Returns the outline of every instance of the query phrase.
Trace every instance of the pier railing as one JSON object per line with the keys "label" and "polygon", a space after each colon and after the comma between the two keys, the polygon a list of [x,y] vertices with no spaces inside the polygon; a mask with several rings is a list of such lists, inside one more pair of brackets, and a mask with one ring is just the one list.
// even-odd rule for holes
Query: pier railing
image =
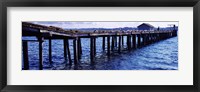
{"label": "pier railing", "polygon": [[[63,41],[64,49],[63,47],[64,53],[64,57],[67,64],[68,62],[71,66],[73,64],[76,66],[80,65],[79,64],[79,59],[81,58],[82,52],[81,38],[86,38],[90,39],[90,58],[91,64],[95,64],[96,46],[96,38],[101,36],[102,40],[102,49],[107,52],[108,57],[110,56],[111,52],[114,53],[114,48],[118,47],[117,48],[117,52],[119,53],[122,51],[122,47],[124,47],[124,38],[126,35],[126,40],[127,50],[130,51],[133,49],[141,48],[142,47],[155,42],[169,38],[177,36],[177,30],[171,30],[163,31],[157,30],[151,31],[131,30],[125,30],[127,31],[121,30],[99,30],[89,31],[71,30],[67,30],[57,27],[40,25],[27,22],[22,22],[22,36],[33,36],[37,37],[37,41],[36,39],[35,41],[39,42],[39,69],[42,70],[43,68],[43,56],[42,58],[43,53],[42,48],[43,48],[42,44],[45,39],[50,41],[49,42],[49,59],[50,65],[52,62],[52,45],[51,41],[54,39],[62,39]],[[24,70],[29,70],[28,43],[34,40],[24,40],[22,41],[23,49]],[[72,62],[71,55],[69,45],[69,40],[73,40],[74,59]],[[107,40],[107,45],[106,42],[106,38]]]}

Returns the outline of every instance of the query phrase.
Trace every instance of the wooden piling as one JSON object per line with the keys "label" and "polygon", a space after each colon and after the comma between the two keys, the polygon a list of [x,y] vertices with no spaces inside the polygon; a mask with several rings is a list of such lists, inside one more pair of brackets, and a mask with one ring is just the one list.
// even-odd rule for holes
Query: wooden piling
{"label": "wooden piling", "polygon": [[66,39],[66,42],[67,52],[69,64],[72,65],[71,55],[70,52],[69,43],[69,39]]}
{"label": "wooden piling", "polygon": [[39,38],[39,70],[42,70],[43,68],[43,49],[41,48],[43,48],[42,44],[43,46],[42,42],[43,44],[43,38],[41,38],[43,37]]}
{"label": "wooden piling", "polygon": [[94,55],[96,55],[96,37],[94,37]]}
{"label": "wooden piling", "polygon": [[129,52],[131,49],[131,40],[129,34],[127,37],[127,45]]}
{"label": "wooden piling", "polygon": [[78,46],[78,59],[82,58],[81,57],[82,51],[81,42],[81,38],[78,38],[78,42],[77,40]]}
{"label": "wooden piling", "polygon": [[67,61],[67,48],[66,43],[66,39],[63,40],[64,53],[64,59],[66,63]]}
{"label": "wooden piling", "polygon": [[104,52],[105,49],[105,37],[103,37],[102,48]]}
{"label": "wooden piling", "polygon": [[74,40],[73,38],[73,43],[74,55],[74,63],[77,67],[78,63],[78,49],[77,42],[77,38],[75,38]]}
{"label": "wooden piling", "polygon": [[90,39],[90,58],[91,64],[94,64],[94,38],[92,36]]}
{"label": "wooden piling", "polygon": [[107,55],[110,56],[110,36],[108,36],[107,39]]}
{"label": "wooden piling", "polygon": [[78,39],[79,43],[78,41],[79,45],[79,51],[81,55],[82,53],[82,47],[81,38],[79,37]]}
{"label": "wooden piling", "polygon": [[49,62],[51,66],[52,64],[52,41],[50,37],[49,42]]}
{"label": "wooden piling", "polygon": [[141,46],[141,35],[139,34],[137,35],[138,39],[138,46],[136,46],[140,48]]}
{"label": "wooden piling", "polygon": [[134,33],[132,36],[132,48],[135,49],[136,47],[136,35]]}
{"label": "wooden piling", "polygon": [[121,51],[121,36],[119,36],[118,49],[119,54]]}
{"label": "wooden piling", "polygon": [[124,36],[122,36],[122,48],[124,45]]}
{"label": "wooden piling", "polygon": [[24,66],[24,70],[29,70],[29,66],[28,53],[28,42],[27,41],[23,41],[23,54]]}
{"label": "wooden piling", "polygon": [[115,45],[115,40],[114,36],[112,36],[111,49],[113,52]]}

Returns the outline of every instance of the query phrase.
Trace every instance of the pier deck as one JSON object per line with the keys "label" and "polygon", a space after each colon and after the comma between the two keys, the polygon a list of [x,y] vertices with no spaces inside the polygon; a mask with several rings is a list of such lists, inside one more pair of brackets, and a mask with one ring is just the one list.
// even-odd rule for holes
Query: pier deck
{"label": "pier deck", "polygon": [[[70,65],[74,64],[75,66],[79,65],[79,60],[81,56],[82,52],[81,38],[86,38],[90,39],[90,58],[91,64],[95,64],[96,44],[96,38],[101,36],[102,40],[102,48],[104,51],[106,46],[107,48],[107,54],[109,58],[111,52],[113,52],[115,46],[116,48],[117,46],[118,53],[120,53],[124,44],[124,36],[126,36],[126,40],[127,50],[129,51],[133,49],[140,48],[147,45],[158,41],[177,36],[177,30],[160,31],[160,30],[149,31],[133,30],[126,30],[128,31],[120,30],[98,30],[90,31],[70,30],[66,30],[62,28],[51,26],[47,26],[35,24],[27,22],[22,22],[22,35],[23,37],[28,36],[33,36],[37,37],[37,40],[33,40],[39,42],[39,69],[41,70],[43,69],[43,65],[42,48],[43,48],[42,44],[45,39],[50,41],[49,42],[49,59],[50,65],[52,62],[52,50],[51,41],[54,39],[62,39],[63,41],[64,49],[63,47],[64,53],[64,57],[67,64],[67,61]],[[24,70],[29,70],[28,51],[28,42],[34,41],[32,40],[23,40],[23,54],[24,66]],[[72,62],[71,55],[69,45],[69,40],[73,40],[74,59]],[[107,45],[106,42],[106,38],[107,40]]]}

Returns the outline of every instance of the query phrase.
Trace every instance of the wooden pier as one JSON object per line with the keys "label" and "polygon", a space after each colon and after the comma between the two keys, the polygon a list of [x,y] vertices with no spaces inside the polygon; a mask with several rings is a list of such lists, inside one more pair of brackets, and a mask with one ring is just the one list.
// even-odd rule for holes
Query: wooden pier
{"label": "wooden pier", "polygon": [[[43,68],[43,50],[42,52],[43,44],[44,40],[49,40],[49,63],[52,64],[52,42],[50,42],[54,39],[59,39],[63,40],[64,49],[64,57],[63,55],[67,65],[67,63],[71,65],[73,64],[77,67],[79,65],[79,61],[81,57],[82,53],[82,47],[81,40],[82,38],[86,38],[90,39],[90,58],[91,64],[95,64],[96,46],[96,39],[99,37],[103,38],[102,39],[102,47],[103,51],[106,51],[108,57],[113,53],[121,53],[123,49],[130,51],[139,48],[141,48],[149,44],[150,44],[169,38],[177,36],[177,30],[173,29],[174,30],[163,31],[157,30],[151,31],[131,30],[126,31],[120,30],[113,30],[109,31],[101,30],[88,31],[70,30],[65,30],[61,28],[52,26],[47,26],[35,24],[27,22],[22,22],[22,35],[23,37],[28,36],[33,36],[37,37],[37,40],[33,40],[39,43],[39,69],[42,70]],[[28,43],[34,41],[32,40],[24,40],[22,41],[23,51],[24,69],[22,70],[29,70]],[[74,54],[73,61],[70,53],[71,52],[69,46],[69,40],[73,40],[73,50]],[[124,39],[125,35],[127,39]],[[125,44],[125,41],[123,40],[127,40]]]}

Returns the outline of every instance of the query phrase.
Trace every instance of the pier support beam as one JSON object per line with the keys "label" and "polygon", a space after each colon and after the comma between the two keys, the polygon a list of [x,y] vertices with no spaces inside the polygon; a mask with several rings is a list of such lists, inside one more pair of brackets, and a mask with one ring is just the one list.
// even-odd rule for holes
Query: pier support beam
{"label": "pier support beam", "polygon": [[43,48],[42,44],[43,46],[43,42],[44,38],[40,37],[38,38],[39,42],[39,70],[42,70],[43,68],[43,49],[41,48]]}
{"label": "pier support beam", "polygon": [[94,37],[94,55],[96,55],[96,37]]}
{"label": "pier support beam", "polygon": [[78,59],[82,58],[81,57],[82,51],[81,42],[81,38],[78,38]]}
{"label": "pier support beam", "polygon": [[103,37],[102,48],[104,52],[105,49],[105,37]]}
{"label": "pier support beam", "polygon": [[119,36],[118,49],[119,54],[121,51],[121,39],[122,41],[121,36]]}
{"label": "pier support beam", "polygon": [[52,64],[52,39],[50,37],[49,42],[49,62],[51,66]]}
{"label": "pier support beam", "polygon": [[108,36],[107,39],[107,55],[110,56],[110,36]]}
{"label": "pier support beam", "polygon": [[78,38],[73,39],[73,43],[74,55],[74,63],[76,67],[78,64],[78,52],[79,54],[78,50],[77,39]]}
{"label": "pier support beam", "polygon": [[27,41],[23,41],[23,54],[24,66],[24,70],[29,70],[29,66],[28,53],[28,42]]}
{"label": "pier support beam", "polygon": [[63,42],[64,46],[63,44],[64,50],[64,59],[66,63],[67,61],[67,50],[66,39],[64,39]]}
{"label": "pier support beam", "polygon": [[132,36],[132,48],[135,49],[136,47],[136,35],[134,33]]}
{"label": "pier support beam", "polygon": [[129,52],[131,49],[131,38],[129,34],[127,37],[127,45]]}
{"label": "pier support beam", "polygon": [[71,55],[70,52],[69,43],[69,39],[66,39],[67,54],[68,56],[69,65],[72,65]]}
{"label": "pier support beam", "polygon": [[137,47],[139,47],[140,49],[141,45],[141,35],[139,34],[137,35],[138,41]]}
{"label": "pier support beam", "polygon": [[115,38],[116,37],[112,36],[111,49],[113,52],[115,45]]}
{"label": "pier support beam", "polygon": [[92,36],[90,39],[90,58],[91,64],[94,64],[94,38]]}
{"label": "pier support beam", "polygon": [[124,36],[122,36],[122,48],[124,45]]}

